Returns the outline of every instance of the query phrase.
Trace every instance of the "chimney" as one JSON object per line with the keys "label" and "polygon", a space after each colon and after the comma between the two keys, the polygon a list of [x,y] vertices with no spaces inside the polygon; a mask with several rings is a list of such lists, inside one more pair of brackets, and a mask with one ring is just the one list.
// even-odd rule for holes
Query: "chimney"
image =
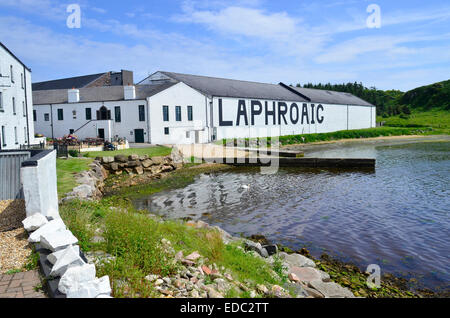
{"label": "chimney", "polygon": [[129,86],[124,86],[124,99],[127,100],[132,100],[136,99],[136,95],[135,86],[133,85],[127,85]]}
{"label": "chimney", "polygon": [[79,94],[79,90],[74,88],[70,90],[68,90],[68,102],[71,103],[78,103],[80,100]]}

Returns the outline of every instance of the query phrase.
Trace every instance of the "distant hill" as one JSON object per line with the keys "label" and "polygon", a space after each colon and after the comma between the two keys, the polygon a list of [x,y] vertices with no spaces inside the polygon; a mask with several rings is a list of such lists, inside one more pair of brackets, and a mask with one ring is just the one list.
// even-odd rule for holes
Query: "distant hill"
{"label": "distant hill", "polygon": [[450,111],[450,80],[440,82],[429,85],[416,88],[405,93],[400,99],[400,103],[404,105],[408,105],[412,108],[420,108],[425,110],[429,110],[433,108],[442,108]]}
{"label": "distant hill", "polygon": [[[367,88],[362,83],[332,84],[315,84],[309,83],[302,86],[305,88],[311,88],[351,93],[377,106],[377,115],[390,116],[402,114],[410,114],[412,109],[428,110],[436,108],[441,109],[450,110],[450,80],[420,87],[409,91],[405,93],[398,90],[389,90],[385,91],[376,89],[375,87]],[[297,84],[297,87],[302,87],[301,84]]]}

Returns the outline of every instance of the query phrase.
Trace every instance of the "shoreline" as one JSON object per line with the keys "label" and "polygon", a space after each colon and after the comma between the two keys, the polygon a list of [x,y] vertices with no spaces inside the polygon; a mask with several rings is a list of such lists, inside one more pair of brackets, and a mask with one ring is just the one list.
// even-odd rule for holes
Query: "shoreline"
{"label": "shoreline", "polygon": [[300,150],[309,150],[322,147],[324,148],[338,144],[340,145],[345,144],[352,144],[356,143],[363,144],[389,143],[400,144],[414,142],[425,142],[434,141],[439,142],[444,141],[450,141],[450,135],[401,135],[399,136],[385,136],[365,138],[339,139],[340,140],[321,141],[317,142],[282,145],[280,147],[281,150],[294,150],[290,148],[294,148]]}
{"label": "shoreline", "polygon": [[[325,255],[324,258],[316,259],[310,255],[306,249],[302,249],[296,253],[309,257],[314,260],[318,269],[329,272],[334,281],[352,290],[356,296],[369,297],[449,297],[448,291],[441,292],[432,290],[426,290],[420,289],[414,290],[407,288],[407,280],[388,273],[382,275],[388,277],[384,287],[383,285],[385,277],[383,278],[381,291],[377,291],[366,289],[364,283],[367,275],[360,270],[359,267],[353,264],[343,262],[336,258]],[[231,169],[230,167],[218,164],[202,164],[198,165],[187,165],[181,169],[162,175],[161,178],[154,179],[147,176],[126,176],[114,177],[111,179],[120,180],[113,191],[106,191],[105,197],[117,197],[118,195],[128,202],[135,196],[150,195],[158,192],[175,188],[183,187],[192,182],[199,174],[204,173],[218,172]],[[306,146],[320,146],[334,144],[341,142],[350,142],[361,141],[363,142],[380,140],[387,141],[393,140],[422,142],[430,136],[392,136],[390,137],[381,137],[362,139],[342,140],[309,144]],[[288,251],[288,248],[279,245],[280,251]],[[148,193],[144,193],[146,188],[155,188]],[[442,136],[433,136],[433,141]],[[109,185],[114,184],[113,180]]]}

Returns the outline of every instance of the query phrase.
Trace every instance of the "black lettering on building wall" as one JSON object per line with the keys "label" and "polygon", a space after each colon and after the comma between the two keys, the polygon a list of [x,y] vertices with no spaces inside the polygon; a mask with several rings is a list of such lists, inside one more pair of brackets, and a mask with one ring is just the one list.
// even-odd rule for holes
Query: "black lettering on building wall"
{"label": "black lettering on building wall", "polygon": [[272,125],[275,125],[276,123],[275,114],[275,110],[276,104],[277,103],[273,102],[273,106],[272,111],[269,111],[268,108],[268,103],[266,100],[265,105],[265,125],[269,125],[268,121],[268,117],[271,116],[272,116],[273,121]]}
{"label": "black lettering on building wall", "polygon": [[309,120],[307,104],[305,102],[302,107],[302,115],[301,124],[304,124],[304,120],[306,116],[306,124],[309,124]]}
{"label": "black lettering on building wall", "polygon": [[239,126],[240,124],[240,120],[241,116],[244,116],[245,124],[247,127],[248,125],[248,119],[246,105],[245,100],[239,100],[238,105],[238,110],[237,115],[236,126]]}
{"label": "black lettering on building wall", "polygon": [[[296,103],[292,103],[290,107],[290,119],[292,123],[294,125],[298,123],[299,117],[299,109]],[[295,111],[295,118],[294,115],[294,109]]]}
{"label": "black lettering on building wall", "polygon": [[278,124],[281,125],[281,119],[282,117],[284,122],[287,126],[287,122],[285,116],[286,115],[288,111],[287,104],[283,102],[278,102]]}
{"label": "black lettering on building wall", "polygon": [[[262,112],[262,106],[261,102],[257,101],[251,101],[251,125],[254,126],[255,124],[255,117],[256,115],[260,115]],[[259,108],[258,109],[257,111],[255,107]]]}
{"label": "black lettering on building wall", "polygon": [[324,109],[322,105],[320,103],[317,107],[316,113],[317,117],[317,121],[320,125],[324,120],[324,116],[319,117],[319,110],[323,111]]}
{"label": "black lettering on building wall", "polygon": [[222,99],[220,99],[218,100],[219,104],[219,126],[233,126],[233,122],[231,121],[224,121],[223,118],[223,112]]}

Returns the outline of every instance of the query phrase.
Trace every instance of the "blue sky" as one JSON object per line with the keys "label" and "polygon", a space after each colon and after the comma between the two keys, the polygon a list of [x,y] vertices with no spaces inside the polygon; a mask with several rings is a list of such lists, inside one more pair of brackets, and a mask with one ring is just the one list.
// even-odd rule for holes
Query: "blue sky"
{"label": "blue sky", "polygon": [[[158,70],[276,83],[281,81],[290,84],[313,82],[322,83],[362,82],[369,87],[406,90],[450,78],[450,2],[446,0],[370,1],[339,0],[319,1],[225,0],[149,1],[108,1],[0,0],[0,41],[7,46],[33,70],[32,76],[33,82],[124,69],[134,70],[136,82]],[[81,29],[67,28],[67,5],[77,2],[81,8]],[[381,28],[368,28],[366,22],[369,15],[366,10],[370,4],[377,4],[381,9]]]}

